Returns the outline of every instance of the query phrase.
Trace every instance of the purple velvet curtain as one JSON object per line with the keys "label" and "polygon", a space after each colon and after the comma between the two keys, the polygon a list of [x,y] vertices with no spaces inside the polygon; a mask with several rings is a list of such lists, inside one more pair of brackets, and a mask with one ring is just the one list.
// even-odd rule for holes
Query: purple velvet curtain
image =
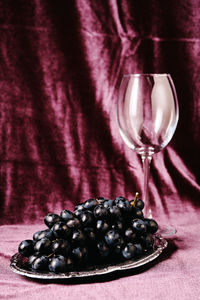
{"label": "purple velvet curtain", "polygon": [[176,86],[180,108],[180,120],[175,134],[169,146],[154,157],[151,167],[150,192],[151,204],[156,214],[169,218],[181,218],[183,214],[198,211],[200,204],[200,193],[199,178],[200,162],[199,158],[200,148],[199,136],[200,102],[200,0],[170,0],[166,1],[152,0],[110,0],[106,1],[78,0],[49,1],[45,0],[0,1],[0,183],[0,223],[34,222],[41,220],[47,212],[58,212],[63,209],[73,209],[74,205],[91,197],[102,196],[112,198],[122,195],[131,199],[136,191],[142,192],[143,173],[140,158],[124,144],[119,134],[115,118],[115,108],[120,81],[124,73],[170,73]]}

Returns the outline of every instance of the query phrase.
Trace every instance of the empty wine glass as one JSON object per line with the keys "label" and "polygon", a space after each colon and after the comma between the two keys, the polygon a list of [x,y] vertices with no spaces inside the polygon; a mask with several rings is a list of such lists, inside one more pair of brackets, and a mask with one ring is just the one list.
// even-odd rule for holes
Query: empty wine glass
{"label": "empty wine glass", "polygon": [[[127,74],[129,75],[124,75],[121,84],[117,104],[117,117],[120,134],[126,144],[140,155],[143,163],[144,175],[143,198],[145,205],[145,217],[152,218],[152,210],[149,204],[149,195],[148,188],[150,163],[154,154],[163,149],[170,141],[175,131],[177,125],[179,114],[178,102],[175,87],[172,79],[169,74]],[[163,235],[171,234],[170,233],[168,228],[168,233],[163,231]]]}

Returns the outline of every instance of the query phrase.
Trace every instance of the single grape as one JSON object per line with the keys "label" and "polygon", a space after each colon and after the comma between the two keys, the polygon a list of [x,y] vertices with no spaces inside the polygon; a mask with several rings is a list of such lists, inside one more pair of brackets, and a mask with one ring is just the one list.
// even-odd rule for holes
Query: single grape
{"label": "single grape", "polygon": [[80,220],[76,217],[74,217],[74,218],[67,221],[66,224],[69,228],[73,229],[77,229],[81,227],[81,225]]}
{"label": "single grape", "polygon": [[87,244],[90,245],[90,244],[94,244],[96,240],[96,234],[94,228],[90,227],[87,227],[83,228],[83,231],[87,240]]}
{"label": "single grape", "polygon": [[31,266],[35,259],[41,256],[42,255],[38,252],[37,252],[33,254],[28,257],[27,265],[30,266]]}
{"label": "single grape", "polygon": [[72,234],[71,241],[73,244],[83,245],[84,244],[86,239],[85,236],[81,230],[74,230]]}
{"label": "single grape", "polygon": [[67,257],[66,260],[66,271],[70,271],[73,270],[74,264],[73,259],[71,257]]}
{"label": "single grape", "polygon": [[48,265],[49,261],[47,256],[43,255],[42,255],[38,257],[34,260],[33,261],[31,265],[32,269],[39,271],[43,271],[48,269]]}
{"label": "single grape", "polygon": [[104,207],[102,206],[104,205],[99,205],[95,207],[93,213],[96,219],[106,219],[108,216],[108,210]]}
{"label": "single grape", "polygon": [[97,219],[95,230],[96,228],[96,232],[101,234],[107,232],[110,227],[110,225],[104,220],[100,220],[102,219],[98,220]]}
{"label": "single grape", "polygon": [[72,252],[73,257],[75,262],[77,263],[86,261],[88,257],[88,251],[87,247],[77,247],[73,249]]}
{"label": "single grape", "polygon": [[62,273],[66,272],[67,268],[67,260],[64,256],[60,255],[57,255],[55,256],[50,259],[49,266],[48,265],[50,272],[58,273]]}
{"label": "single grape", "polygon": [[135,245],[131,243],[129,243],[123,248],[122,252],[122,256],[126,259],[128,260],[134,258],[137,254],[137,250]]}
{"label": "single grape", "polygon": [[131,221],[132,229],[133,227],[134,232],[138,234],[142,234],[146,232],[147,227],[144,221],[140,219],[135,219]]}
{"label": "single grape", "polygon": [[98,205],[99,205],[99,201],[96,199],[90,198],[92,199],[88,199],[84,204],[84,209],[86,210],[93,211],[94,208]]}
{"label": "single grape", "polygon": [[112,206],[108,208],[109,216],[109,220],[110,218],[113,222],[114,221],[120,218],[121,216],[121,211],[119,207],[115,206]]}
{"label": "single grape", "polygon": [[138,198],[136,201],[136,203],[135,207],[141,209],[142,211],[144,207],[144,203],[143,200],[142,200]]}
{"label": "single grape", "polygon": [[50,253],[51,249],[52,242],[47,238],[43,238],[39,240],[35,243],[34,247],[34,251],[37,252],[46,254]]}
{"label": "single grape", "polygon": [[133,211],[134,218],[143,219],[144,217],[144,215],[141,209],[137,208],[134,208]]}
{"label": "single grape", "polygon": [[69,237],[71,234],[71,230],[72,232],[71,228],[69,228],[66,224],[62,222],[58,222],[57,224],[56,222],[52,228],[52,230],[56,238],[64,238],[64,239]]}
{"label": "single grape", "polygon": [[74,211],[74,216],[78,218],[78,220],[80,216],[84,211],[85,210],[80,210],[78,209]]}
{"label": "single grape", "polygon": [[119,233],[115,230],[112,229],[108,231],[105,236],[105,240],[108,246],[114,247],[119,241],[121,237],[120,237]]}
{"label": "single grape", "polygon": [[121,219],[120,219],[116,221],[115,222],[112,226],[112,229],[116,230],[117,232],[122,233],[124,229],[124,227],[123,223]]}
{"label": "single grape", "polygon": [[119,254],[120,254],[122,249],[124,245],[124,239],[120,236],[117,241],[116,241],[114,246],[113,249],[114,253]]}
{"label": "single grape", "polygon": [[109,199],[107,199],[103,202],[102,206],[103,204],[103,207],[107,209],[113,206],[114,204],[113,200]]}
{"label": "single grape", "polygon": [[76,211],[84,211],[85,210],[84,205],[84,203],[79,203],[81,204],[76,205],[74,209],[74,213]]}
{"label": "single grape", "polygon": [[58,239],[54,241],[51,248],[53,253],[55,254],[59,254],[65,256],[65,257],[69,254],[70,250],[71,249],[70,244],[67,240],[62,239]]}
{"label": "single grape", "polygon": [[60,214],[61,220],[62,221],[66,223],[68,221],[74,218],[74,215],[71,211],[67,210],[62,210]]}
{"label": "single grape", "polygon": [[47,230],[42,230],[35,232],[33,236],[33,240],[35,240],[36,241],[41,239],[45,237],[51,240],[55,239],[55,237],[53,231],[50,229],[45,229]]}
{"label": "single grape", "polygon": [[115,205],[119,203],[118,202],[122,201],[126,201],[126,199],[125,198],[120,196],[121,197],[116,197],[114,200]]}
{"label": "single grape", "polygon": [[136,248],[136,254],[137,256],[141,256],[144,252],[142,245],[139,243],[135,243],[134,245]]}
{"label": "single grape", "polygon": [[142,245],[145,249],[149,250],[153,250],[154,240],[154,239],[151,233],[147,233],[147,234],[141,236],[140,239]]}
{"label": "single grape", "polygon": [[79,219],[81,222],[82,226],[87,227],[91,226],[93,224],[94,220],[92,212],[88,211],[84,211],[79,215]]}
{"label": "single grape", "polygon": [[117,206],[123,214],[130,214],[132,211],[132,207],[129,202],[128,200],[119,200],[116,205],[117,205]]}
{"label": "single grape", "polygon": [[135,242],[137,239],[137,235],[133,229],[133,228],[128,227],[128,229],[127,227],[124,233],[125,240],[128,242]]}
{"label": "single grape", "polygon": [[47,227],[51,228],[54,224],[60,221],[60,216],[56,214],[52,213],[48,213],[45,217],[44,219],[44,223],[45,223]]}
{"label": "single grape", "polygon": [[144,221],[147,227],[147,231],[152,234],[156,233],[158,229],[158,225],[156,221],[153,219],[144,219]]}
{"label": "single grape", "polygon": [[130,205],[141,210],[143,210],[144,206],[144,203],[141,199],[137,198],[135,202],[135,199],[130,200]]}
{"label": "single grape", "polygon": [[100,257],[104,258],[109,256],[110,250],[107,244],[102,240],[101,240],[97,242],[97,250]]}
{"label": "single grape", "polygon": [[33,240],[24,240],[19,244],[18,248],[18,252],[23,256],[27,257],[33,254],[34,252],[34,244]]}

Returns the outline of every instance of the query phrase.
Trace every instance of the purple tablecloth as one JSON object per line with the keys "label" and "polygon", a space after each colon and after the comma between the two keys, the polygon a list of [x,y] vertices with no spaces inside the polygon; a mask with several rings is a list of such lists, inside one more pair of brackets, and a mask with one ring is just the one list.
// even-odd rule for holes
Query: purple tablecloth
{"label": "purple tablecloth", "polygon": [[159,258],[145,266],[138,269],[115,273],[105,276],[75,280],[49,281],[35,280],[24,277],[14,273],[9,268],[10,258],[17,250],[18,245],[20,241],[27,238],[31,238],[33,233],[39,229],[45,227],[41,224],[27,225],[9,225],[1,226],[0,235],[0,299],[69,299],[96,299],[138,299],[136,298],[152,300],[159,299],[199,299],[200,291],[200,241],[199,236],[200,226],[198,212],[186,212],[182,217],[174,220],[174,224],[177,229],[177,234],[168,240],[169,244]]}

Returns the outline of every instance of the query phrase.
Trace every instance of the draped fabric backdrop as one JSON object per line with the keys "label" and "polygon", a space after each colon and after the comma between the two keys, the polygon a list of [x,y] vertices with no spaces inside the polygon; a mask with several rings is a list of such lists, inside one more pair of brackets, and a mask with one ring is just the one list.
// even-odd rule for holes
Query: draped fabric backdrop
{"label": "draped fabric backdrop", "polygon": [[132,199],[136,191],[142,192],[143,175],[141,159],[123,143],[118,131],[115,114],[115,108],[120,81],[124,73],[170,73],[176,86],[180,108],[180,118],[176,132],[170,144],[161,152],[155,155],[151,167],[150,196],[154,214],[170,220],[182,223],[197,220],[200,206],[200,162],[199,158],[200,148],[199,136],[200,108],[200,0],[170,0],[166,1],[152,0],[110,0],[106,1],[78,0],[57,1],[33,0],[0,1],[0,166],[1,170],[0,179],[0,224],[39,222],[49,211],[58,213],[63,209],[73,209],[76,204],[89,198],[101,196],[112,198],[120,195]]}

